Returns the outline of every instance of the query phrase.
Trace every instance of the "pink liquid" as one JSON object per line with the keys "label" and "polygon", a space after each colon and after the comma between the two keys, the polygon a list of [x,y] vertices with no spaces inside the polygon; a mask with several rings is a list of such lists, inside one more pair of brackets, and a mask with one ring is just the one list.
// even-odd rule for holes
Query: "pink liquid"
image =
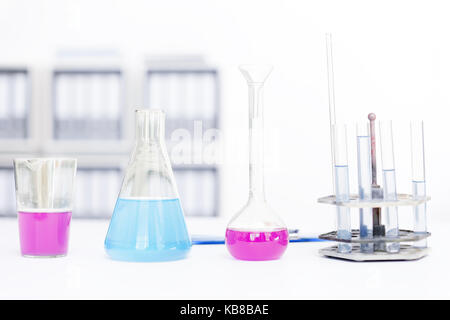
{"label": "pink liquid", "polygon": [[49,213],[41,212],[18,212],[19,230],[21,249],[22,255],[35,256],[53,256],[66,255],[68,247],[69,229],[71,217],[71,212],[53,212]]}
{"label": "pink liquid", "polygon": [[240,231],[229,229],[227,228],[225,238],[226,245],[231,255],[237,259],[254,261],[271,260],[279,259],[282,256],[286,249],[289,241],[289,237],[287,229],[282,229],[269,232],[258,232]]}

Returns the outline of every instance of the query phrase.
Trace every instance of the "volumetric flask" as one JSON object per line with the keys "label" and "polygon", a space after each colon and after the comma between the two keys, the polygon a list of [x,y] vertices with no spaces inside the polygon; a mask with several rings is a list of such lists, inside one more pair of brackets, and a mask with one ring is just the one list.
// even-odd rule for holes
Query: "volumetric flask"
{"label": "volumetric flask", "polygon": [[77,163],[76,159],[69,159],[57,158],[53,159],[43,158],[33,159],[14,159],[14,165],[16,200],[18,214],[19,232],[22,256],[33,257],[57,257],[66,255],[68,248],[69,230],[72,212],[73,195]]}
{"label": "volumetric flask", "polygon": [[225,238],[227,248],[233,257],[242,260],[251,260],[255,261],[279,259],[286,250],[289,240],[288,230],[279,216],[271,209],[266,201],[264,192],[263,133],[263,112],[262,97],[264,82],[273,68],[269,66],[243,65],[239,68],[248,83],[249,95],[249,187],[249,198],[247,204],[232,218],[227,227]]}
{"label": "volumetric flask", "polygon": [[105,241],[105,250],[110,257],[117,260],[132,261],[167,261],[185,258],[191,247],[191,241],[187,229],[164,139],[165,123],[165,114],[160,110],[151,109],[149,110],[136,110],[135,116],[136,136],[135,146],[128,166],[125,175],[121,190],[114,209]]}

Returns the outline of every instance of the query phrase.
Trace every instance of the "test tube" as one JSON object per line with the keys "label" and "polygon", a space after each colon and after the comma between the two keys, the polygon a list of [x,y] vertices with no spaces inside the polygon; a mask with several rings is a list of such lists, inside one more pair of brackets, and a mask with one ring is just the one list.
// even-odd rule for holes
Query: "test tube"
{"label": "test tube", "polygon": [[[411,121],[410,127],[411,139],[412,178],[412,195],[415,200],[423,200],[426,196],[425,168],[424,149],[424,134],[423,121]],[[427,232],[426,213],[426,202],[418,205],[413,208],[414,216],[414,232],[418,234],[422,234]],[[427,248],[427,240],[423,239],[414,243],[414,246],[420,248]]]}
{"label": "test tube", "polygon": [[[396,179],[394,157],[393,139],[392,130],[392,121],[379,121],[380,131],[381,151],[383,178],[383,196],[384,200],[393,201],[397,201]],[[385,225],[386,233],[386,237],[391,237],[395,238],[399,236],[398,221],[398,207],[385,207],[384,209],[386,214]],[[392,253],[400,252],[400,242],[388,242],[386,245],[386,251]]]}
{"label": "test tube", "polygon": [[[336,202],[349,202],[349,178],[347,152],[347,140],[346,125],[340,124],[333,124],[334,157],[335,185]],[[351,230],[351,223],[350,208],[338,205],[336,208],[337,214],[337,238],[342,239],[351,240],[352,235]],[[352,247],[350,243],[338,242],[338,253],[349,253],[352,251]]]}
{"label": "test tube", "polygon": [[[359,196],[360,200],[369,201],[372,199],[372,177],[371,154],[371,144],[369,130],[369,124],[365,122],[357,124],[357,143],[358,165],[358,176]],[[360,239],[373,238],[373,217],[372,208],[359,208],[360,220]],[[361,252],[370,253],[374,252],[374,247],[373,243],[367,243],[365,244],[361,244]]]}

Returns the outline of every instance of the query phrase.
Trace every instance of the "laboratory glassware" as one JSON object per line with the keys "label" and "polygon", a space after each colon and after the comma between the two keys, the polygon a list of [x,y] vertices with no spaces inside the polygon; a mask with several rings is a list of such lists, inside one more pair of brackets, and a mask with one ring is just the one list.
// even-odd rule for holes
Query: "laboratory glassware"
{"label": "laboratory glassware", "polygon": [[[413,175],[413,195],[397,193],[396,186],[392,131],[392,123],[388,121],[380,123],[381,151],[383,178],[383,188],[377,185],[376,164],[375,114],[369,114],[370,130],[367,123],[357,125],[358,184],[360,188],[358,194],[348,194],[348,181],[347,160],[345,144],[345,130],[339,130],[337,125],[332,126],[334,146],[335,176],[335,195],[320,198],[318,202],[335,205],[338,210],[338,223],[337,230],[320,235],[320,239],[336,241],[338,245],[318,250],[322,255],[337,258],[355,261],[365,261],[414,260],[419,259],[427,255],[428,251],[425,240],[431,234],[426,231],[426,207],[422,205],[430,199],[426,194],[424,186],[425,179],[424,166],[423,137],[423,127],[421,122],[411,124],[411,142]],[[415,220],[414,231],[399,229],[398,224],[398,206],[409,206],[414,208],[414,216]],[[358,208],[360,213],[360,230],[350,230],[350,214],[342,209]],[[351,250],[345,250],[345,245],[351,246]],[[379,216],[382,208],[383,217]],[[405,244],[412,241],[414,244]]]}
{"label": "laboratory glassware", "polygon": [[[412,195],[415,200],[426,200],[426,188],[425,169],[424,146],[424,129],[422,121],[411,121],[410,125],[411,141],[412,178]],[[414,232],[418,234],[427,234],[426,203],[427,202],[422,203],[413,207],[414,217]],[[420,248],[427,248],[427,240],[423,239],[414,243],[414,246]]]}
{"label": "laboratory glassware", "polygon": [[[329,104],[329,116],[332,164],[332,169],[334,195],[319,198],[317,202],[337,206],[338,218],[338,230],[319,235],[319,239],[335,241],[339,244],[320,249],[320,255],[352,261],[367,261],[414,260],[419,259],[427,255],[429,251],[424,240],[431,234],[426,231],[425,203],[431,198],[425,193],[425,183],[416,183],[421,181],[425,182],[425,178],[423,161],[423,129],[411,128],[411,132],[413,160],[413,195],[397,193],[396,187],[392,137],[392,124],[381,124],[383,169],[384,184],[385,188],[380,187],[377,182],[375,113],[369,113],[368,118],[370,123],[368,131],[365,123],[357,128],[358,170],[358,180],[359,190],[358,194],[348,194],[348,179],[342,179],[349,174],[345,169],[347,161],[342,155],[335,155],[340,152],[337,148],[343,149],[335,127],[336,120],[334,86],[333,55],[331,34],[326,34],[327,68]],[[399,229],[398,224],[398,206],[407,206],[414,207],[415,222],[414,231]],[[348,212],[352,207],[359,210],[360,226],[359,230],[350,230],[350,221]],[[351,250],[343,250],[346,245],[351,246]],[[417,139],[413,135],[422,135]]]}
{"label": "laboratory glassware", "polygon": [[327,68],[328,91],[329,115],[330,134],[331,148],[331,156],[332,160],[331,163],[332,171],[331,169],[333,192],[334,190],[335,183],[334,152],[334,142],[332,126],[336,123],[335,101],[334,86],[334,74],[333,59],[332,40],[332,36],[330,33],[326,33],[326,46]]}
{"label": "laboratory glassware", "polygon": [[[392,128],[392,121],[379,121],[380,133],[381,157],[382,161],[383,183],[383,197],[385,201],[397,201],[396,177],[394,155],[394,150]],[[385,211],[385,229],[386,237],[390,237],[395,238],[399,236],[398,219],[398,206],[386,207],[382,209]],[[386,243],[386,251],[392,253],[398,252],[400,248],[400,243],[396,242]]]}
{"label": "laboratory glassware", "polygon": [[[372,200],[372,173],[371,150],[371,138],[369,132],[369,124],[366,122],[357,124],[357,144],[358,166],[358,187],[360,200],[368,201]],[[359,208],[360,220],[360,239],[370,239],[373,235],[373,215],[372,208]],[[374,248],[373,243],[361,243],[361,252],[373,252]]]}
{"label": "laboratory glassware", "polygon": [[[349,174],[347,152],[347,129],[345,124],[334,124],[332,127],[334,146],[334,167],[335,171],[334,175],[335,179],[335,188],[336,202],[344,203],[349,201],[350,197],[349,186]],[[336,208],[337,217],[336,221],[337,225],[337,239],[351,240],[352,234],[350,208],[338,205]],[[348,253],[352,251],[352,246],[350,243],[338,242],[338,252],[343,253]]]}
{"label": "laboratory glassware", "polygon": [[165,261],[182,259],[186,257],[191,247],[191,240],[187,230],[185,220],[164,138],[165,132],[165,115],[160,109],[135,110],[135,123],[136,129],[135,144],[109,226],[105,241],[105,250],[110,257],[117,260],[130,261]]}
{"label": "laboratory glassware", "polygon": [[74,188],[77,163],[77,159],[55,158],[34,158],[30,159],[14,159],[14,168],[16,199],[16,204],[18,213],[19,235],[22,255],[28,257],[55,257],[66,256],[68,249],[69,231],[72,212]]}
{"label": "laboratory glassware", "polygon": [[265,197],[264,182],[264,170],[263,105],[263,91],[264,83],[272,70],[272,66],[260,65],[241,65],[240,70],[248,84],[249,102],[249,197],[245,206],[232,218],[227,227],[225,237],[226,246],[231,255],[237,259],[257,261],[279,259],[288,247],[289,237],[288,231],[284,223],[268,204]]}

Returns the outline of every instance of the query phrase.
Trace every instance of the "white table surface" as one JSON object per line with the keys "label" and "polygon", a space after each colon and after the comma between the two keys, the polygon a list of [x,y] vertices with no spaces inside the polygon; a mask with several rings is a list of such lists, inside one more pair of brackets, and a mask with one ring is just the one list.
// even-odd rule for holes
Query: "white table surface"
{"label": "white table surface", "polygon": [[[103,249],[103,243],[109,221],[99,220],[72,220],[70,247],[68,257],[48,259],[20,257],[17,219],[0,219],[0,299],[191,299],[270,299],[367,298],[383,299],[400,298],[450,298],[450,251],[447,245],[450,224],[441,223],[432,230],[433,234],[429,241],[432,251],[428,257],[412,262],[381,262],[359,263],[330,259],[319,256],[318,249],[331,243],[291,243],[282,259],[277,261],[257,262],[238,261],[232,258],[223,245],[211,245],[193,246],[188,259],[173,262],[153,263],[133,263],[113,261],[107,257]],[[192,219],[187,222],[192,233],[198,230],[220,230],[223,223],[212,220]]]}

